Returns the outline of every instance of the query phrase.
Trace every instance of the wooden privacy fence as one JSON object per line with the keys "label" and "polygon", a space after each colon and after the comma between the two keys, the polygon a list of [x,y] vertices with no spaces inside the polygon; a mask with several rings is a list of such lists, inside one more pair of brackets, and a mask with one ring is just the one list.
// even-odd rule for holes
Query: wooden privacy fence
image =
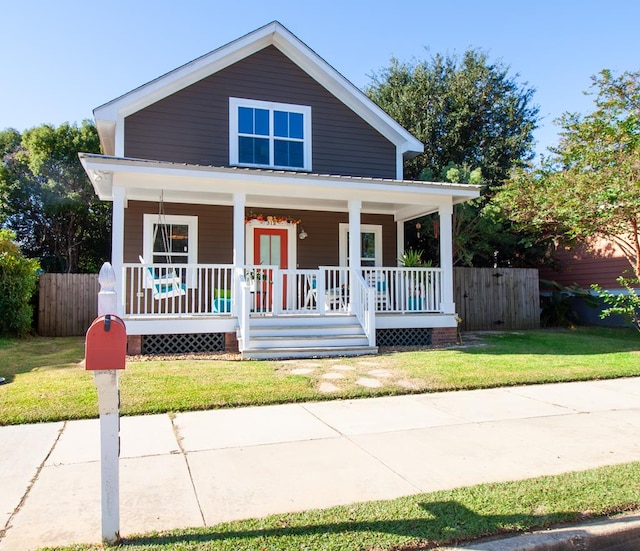
{"label": "wooden privacy fence", "polygon": [[490,268],[454,268],[454,298],[458,315],[462,318],[462,330],[507,330],[532,329],[540,327],[540,307],[538,273],[538,269]]}
{"label": "wooden privacy fence", "polygon": [[38,332],[41,336],[83,336],[92,322],[97,316],[97,297],[100,289],[97,274],[44,274],[40,276],[39,283]]}

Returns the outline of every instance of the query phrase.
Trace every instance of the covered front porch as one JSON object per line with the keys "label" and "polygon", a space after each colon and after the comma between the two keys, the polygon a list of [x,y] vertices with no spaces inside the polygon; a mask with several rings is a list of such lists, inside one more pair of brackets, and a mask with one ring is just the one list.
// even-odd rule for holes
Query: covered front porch
{"label": "covered front porch", "polygon": [[[232,265],[179,265],[128,263],[123,266],[124,291],[122,309],[130,333],[173,333],[196,323],[199,331],[227,331],[234,326],[237,333],[239,352],[256,358],[255,348],[269,348],[264,342],[268,335],[263,327],[261,336],[254,338],[256,328],[271,322],[271,342],[278,335],[280,351],[300,355],[301,343],[291,336],[307,328],[307,333],[301,333],[306,348],[312,348],[318,356],[320,347],[326,352],[339,350],[342,354],[375,351],[377,327],[417,327],[434,325],[446,327],[455,326],[455,316],[443,311],[442,269],[436,268],[413,268],[391,267],[358,269],[322,266],[315,270],[283,269],[276,265],[247,265],[237,268]],[[351,328],[344,325],[352,319]],[[285,342],[283,332],[289,336]]]}
{"label": "covered front porch", "polygon": [[[119,314],[125,319],[129,335],[151,335],[199,333],[234,333],[241,351],[253,350],[258,343],[261,348],[284,348],[281,336],[305,329],[307,338],[326,331],[328,343],[344,333],[357,335],[362,350],[375,351],[377,328],[456,328],[453,294],[452,214],[454,205],[479,195],[477,186],[442,183],[405,181],[218,167],[205,167],[82,154],[81,159],[101,198],[113,201],[113,232],[112,261],[118,280],[116,284],[121,298]],[[398,258],[404,253],[404,222],[429,213],[439,214],[439,262],[436,268],[412,268],[399,266]],[[184,246],[157,248],[156,229],[162,226],[174,230],[180,225]],[[157,211],[166,205],[166,220]],[[338,326],[347,318],[349,328]]]}

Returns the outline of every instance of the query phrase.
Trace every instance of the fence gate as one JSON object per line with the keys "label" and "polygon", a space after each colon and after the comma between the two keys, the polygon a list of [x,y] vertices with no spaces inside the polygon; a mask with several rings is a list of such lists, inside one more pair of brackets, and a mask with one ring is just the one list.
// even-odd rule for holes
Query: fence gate
{"label": "fence gate", "polygon": [[97,298],[99,289],[98,274],[42,274],[39,279],[38,334],[42,336],[83,336],[97,315]]}
{"label": "fence gate", "polygon": [[465,268],[455,267],[454,272],[454,293],[457,313],[462,319],[462,330],[506,330],[532,329],[540,327],[539,286],[537,269],[494,268]]}

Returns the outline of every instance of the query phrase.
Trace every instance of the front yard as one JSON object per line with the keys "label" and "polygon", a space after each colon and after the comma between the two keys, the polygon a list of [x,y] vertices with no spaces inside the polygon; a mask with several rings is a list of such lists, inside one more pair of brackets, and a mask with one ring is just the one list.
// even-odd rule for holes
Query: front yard
{"label": "front yard", "polygon": [[[120,375],[122,414],[127,415],[370,396],[503,386],[507,385],[634,376],[640,375],[640,334],[632,330],[593,328],[581,328],[576,330],[550,330],[489,333],[465,336],[465,344],[454,348],[434,350],[418,349],[382,350],[379,355],[351,358],[255,362],[220,359],[135,358]],[[1,425],[97,417],[97,396],[91,374],[83,369],[83,338],[34,338],[25,341],[0,340],[0,377],[6,378],[6,384],[0,386],[0,421]]]}

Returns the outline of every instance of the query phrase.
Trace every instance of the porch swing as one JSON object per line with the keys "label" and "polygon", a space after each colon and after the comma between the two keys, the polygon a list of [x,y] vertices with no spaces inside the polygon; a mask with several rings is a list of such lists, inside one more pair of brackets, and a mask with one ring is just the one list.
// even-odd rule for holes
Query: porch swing
{"label": "porch swing", "polygon": [[168,267],[164,268],[155,269],[151,266],[147,265],[143,257],[139,256],[140,263],[144,266],[145,279],[147,285],[152,291],[153,299],[158,300],[172,298],[186,295],[186,286],[179,275],[172,266],[170,241],[164,208],[163,191],[161,191],[159,203],[158,219],[154,229],[152,243],[152,254],[154,253],[153,248],[156,242],[159,230],[161,235],[163,250],[166,256]]}

